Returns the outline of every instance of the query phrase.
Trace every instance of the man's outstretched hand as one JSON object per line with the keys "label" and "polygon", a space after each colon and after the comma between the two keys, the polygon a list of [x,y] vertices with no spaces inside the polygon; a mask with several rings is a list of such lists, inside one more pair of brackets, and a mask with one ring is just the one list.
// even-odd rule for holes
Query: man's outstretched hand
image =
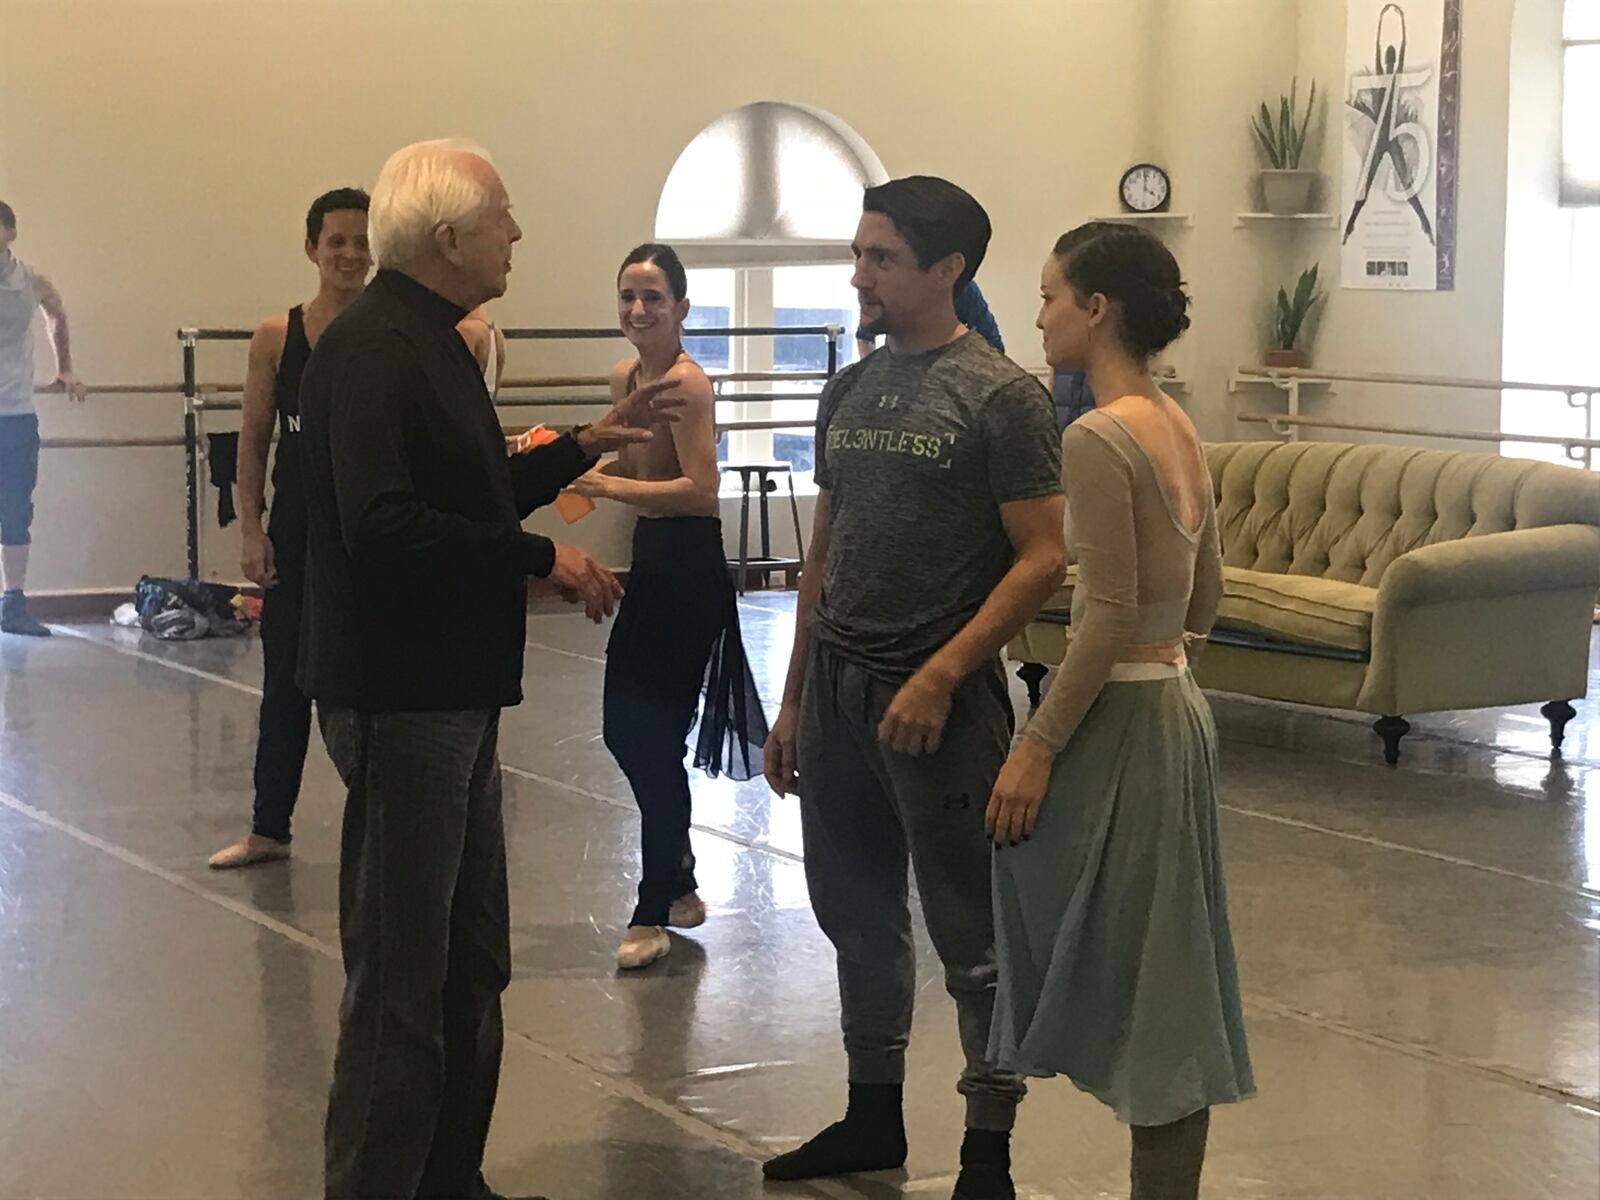
{"label": "man's outstretched hand", "polygon": [[584,451],[592,456],[622,449],[627,445],[649,441],[653,435],[652,426],[664,423],[673,423],[681,419],[678,411],[687,403],[683,397],[664,394],[678,386],[678,380],[662,379],[641,385],[613,405],[605,417],[577,435],[577,440]]}

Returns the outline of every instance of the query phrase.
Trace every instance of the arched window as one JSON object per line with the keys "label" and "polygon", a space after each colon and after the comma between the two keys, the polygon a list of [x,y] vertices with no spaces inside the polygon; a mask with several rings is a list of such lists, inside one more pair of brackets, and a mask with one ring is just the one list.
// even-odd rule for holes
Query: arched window
{"label": "arched window", "polygon": [[[879,159],[856,133],[832,115],[796,104],[761,101],[722,115],[705,127],[679,155],[662,189],[656,219],[655,238],[675,245],[690,271],[691,326],[775,326],[837,324],[847,330],[839,344],[840,365],[853,359],[856,305],[849,248],[860,215],[862,190],[888,178]],[[818,337],[690,338],[687,347],[710,371],[816,371],[826,364],[826,347]],[[791,462],[804,486],[813,467],[811,433],[801,426],[791,430],[735,431],[721,440],[718,455],[725,460],[779,459]],[[780,397],[718,405],[719,420],[814,419],[817,381],[784,385]],[[771,384],[727,385],[724,396],[774,394]]]}

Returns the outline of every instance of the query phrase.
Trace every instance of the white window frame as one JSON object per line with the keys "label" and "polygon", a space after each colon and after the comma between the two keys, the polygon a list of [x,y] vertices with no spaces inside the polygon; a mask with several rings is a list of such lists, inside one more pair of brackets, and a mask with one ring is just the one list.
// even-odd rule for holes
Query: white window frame
{"label": "white window frame", "polygon": [[[1563,207],[1600,207],[1600,179],[1577,177],[1564,152],[1562,158],[1559,201]],[[1600,38],[1581,38],[1574,36],[1564,19],[1562,49],[1562,134],[1564,147],[1566,130],[1580,118],[1592,122],[1594,114],[1573,112],[1573,103],[1568,85],[1568,65],[1574,48],[1600,46]]]}
{"label": "white window frame", "polygon": [[[687,269],[732,269],[734,286],[729,322],[735,328],[772,327],[775,322],[773,271],[785,266],[835,266],[854,262],[849,243],[827,241],[808,242],[788,241],[681,241],[675,244]],[[717,423],[775,419],[772,401],[737,402],[739,394],[792,390],[777,383],[729,383],[718,388]],[[746,336],[729,338],[729,371],[735,373],[774,371],[773,337]],[[729,462],[772,461],[775,430],[729,430],[728,458]],[[847,328],[840,334],[837,361],[840,368],[853,359],[853,330]],[[794,481],[798,494],[814,494],[816,488],[810,472],[797,472]],[[723,492],[737,493],[740,487],[737,475],[723,477]],[[805,420],[815,420],[815,402]]]}

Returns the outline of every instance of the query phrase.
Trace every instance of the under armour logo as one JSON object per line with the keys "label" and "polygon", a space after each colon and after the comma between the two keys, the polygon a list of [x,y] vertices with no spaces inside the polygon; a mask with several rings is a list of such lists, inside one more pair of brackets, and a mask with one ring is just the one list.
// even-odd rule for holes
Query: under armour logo
{"label": "under armour logo", "polygon": [[969,794],[965,793],[958,794],[948,794],[944,796],[941,803],[943,808],[948,811],[959,811],[971,809],[971,800]]}

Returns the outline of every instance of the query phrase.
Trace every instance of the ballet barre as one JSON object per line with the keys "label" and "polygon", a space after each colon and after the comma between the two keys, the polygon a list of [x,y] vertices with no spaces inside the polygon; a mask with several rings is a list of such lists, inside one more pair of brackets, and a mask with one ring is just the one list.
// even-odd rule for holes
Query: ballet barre
{"label": "ballet barre", "polygon": [[[1329,385],[1340,382],[1466,390],[1531,392],[1563,395],[1569,407],[1583,410],[1584,436],[1575,440],[1576,446],[1595,437],[1594,398],[1600,391],[1600,384],[1589,384],[1496,380],[1468,377],[1416,375],[1334,369],[1280,368],[1252,365],[1239,368],[1230,384],[1230,392],[1243,383],[1265,384],[1287,393],[1286,414],[1291,420],[1301,416],[1301,386],[1306,385]],[[1557,436],[1556,445],[1574,440],[1553,435],[1513,438],[1496,435],[1486,439],[1538,442],[1540,437]],[[1581,457],[1587,466],[1593,459],[1587,451]],[[1292,441],[1298,434],[1292,430],[1288,434]],[[1469,440],[1484,440],[1485,435],[1480,436]]]}
{"label": "ballet barre", "polygon": [[[758,372],[707,372],[707,376],[715,386],[731,383],[762,382],[820,382],[832,377],[824,371]],[[530,378],[510,378],[500,381],[501,390],[527,390],[551,387],[609,387],[611,377],[602,375],[582,376],[554,376]]]}
{"label": "ballet barre", "polygon": [[[191,578],[201,578],[201,490],[199,465],[203,458],[204,419],[207,411],[234,411],[242,407],[240,401],[219,398],[242,393],[242,384],[200,384],[198,374],[198,349],[201,343],[249,341],[254,331],[235,328],[186,327],[176,331],[181,350],[182,382],[172,388],[143,385],[150,394],[178,394],[182,397],[185,482],[187,570]],[[826,368],[822,371],[726,372],[712,375],[719,402],[747,404],[786,400],[815,400],[815,393],[772,391],[721,397],[720,388],[726,383],[826,382],[839,371],[839,340],[846,331],[842,325],[822,324],[802,326],[726,326],[685,328],[685,339],[752,337],[816,337],[824,340]],[[604,327],[502,327],[500,331],[507,340],[557,341],[618,340],[626,336],[619,326]],[[569,375],[506,380],[502,386],[510,392],[609,385],[609,376]],[[609,396],[556,395],[533,399],[511,396],[497,398],[497,407],[554,408],[606,407]],[[780,425],[775,428],[809,428],[809,421],[796,425]],[[763,423],[753,423],[750,428],[769,428]],[[720,427],[730,429],[743,422]]]}
{"label": "ballet barre", "polygon": [[1569,459],[1589,465],[1593,452],[1600,449],[1600,439],[1591,438],[1509,433],[1345,421],[1274,414],[1243,414],[1236,417],[1240,422],[1266,425],[1278,436],[1289,436],[1293,428],[1307,428],[1376,433],[1392,436],[1415,437],[1445,440],[1502,443],[1509,442],[1561,446]]}

